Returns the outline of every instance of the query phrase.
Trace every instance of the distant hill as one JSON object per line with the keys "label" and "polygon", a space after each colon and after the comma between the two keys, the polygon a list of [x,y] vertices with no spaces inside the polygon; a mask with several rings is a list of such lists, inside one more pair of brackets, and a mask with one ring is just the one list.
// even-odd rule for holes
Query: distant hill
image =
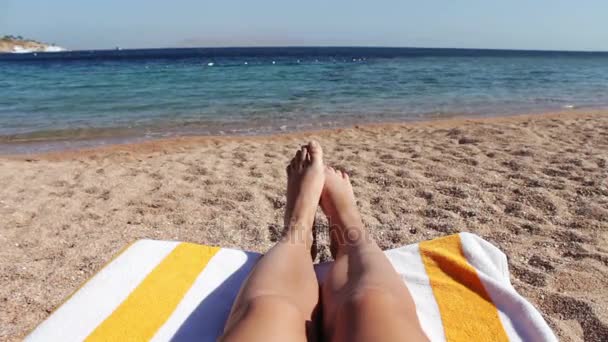
{"label": "distant hill", "polygon": [[35,40],[25,39],[19,36],[6,35],[0,39],[0,53],[20,53],[43,52],[57,52],[64,51],[67,49],[51,44],[47,44],[36,41]]}

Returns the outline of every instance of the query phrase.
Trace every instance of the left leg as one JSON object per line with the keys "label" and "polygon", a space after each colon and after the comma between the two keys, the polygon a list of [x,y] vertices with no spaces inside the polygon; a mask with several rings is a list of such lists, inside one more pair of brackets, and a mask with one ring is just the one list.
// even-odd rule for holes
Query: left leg
{"label": "left leg", "polygon": [[313,267],[310,251],[313,243],[312,226],[324,183],[324,169],[321,146],[317,143],[313,141],[298,151],[287,169],[288,177],[287,205],[285,220],[285,231],[281,240],[268,252],[260,260],[242,287],[226,324],[222,341],[306,341],[308,336],[313,340],[317,332],[313,317],[319,301],[319,288]]}

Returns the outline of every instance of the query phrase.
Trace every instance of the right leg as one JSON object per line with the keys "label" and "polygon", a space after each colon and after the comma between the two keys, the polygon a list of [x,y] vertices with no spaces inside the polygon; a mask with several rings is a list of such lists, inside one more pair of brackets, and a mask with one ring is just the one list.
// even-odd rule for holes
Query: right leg
{"label": "right leg", "polygon": [[335,261],[322,287],[323,325],[325,336],[332,341],[419,341],[428,340],[421,328],[416,312],[413,300],[407,288],[377,244],[365,233],[359,213],[357,209],[352,188],[347,174],[330,168],[326,168],[325,184],[321,200],[321,206],[329,221],[332,250]]}

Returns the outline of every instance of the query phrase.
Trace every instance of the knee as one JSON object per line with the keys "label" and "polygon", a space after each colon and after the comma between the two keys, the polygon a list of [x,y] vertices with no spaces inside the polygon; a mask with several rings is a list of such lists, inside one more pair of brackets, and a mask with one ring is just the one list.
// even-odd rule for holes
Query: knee
{"label": "knee", "polygon": [[387,316],[394,317],[394,296],[383,289],[367,287],[356,289],[343,298],[338,304],[332,316],[325,318],[325,329],[332,340],[355,340],[355,337],[364,334],[371,327],[377,326],[385,321]]}
{"label": "knee", "polygon": [[235,312],[240,311],[237,315],[244,319],[247,317],[261,317],[268,316],[273,317],[296,318],[300,319],[303,315],[297,305],[286,298],[278,295],[260,295],[250,299],[240,308],[235,308]]}
{"label": "knee", "polygon": [[[251,298],[234,308],[225,326],[223,336],[218,340],[223,341],[238,341],[247,340],[254,341],[258,340],[261,341],[265,340],[269,341],[296,340],[293,338],[283,338],[280,336],[305,336],[305,320],[298,307],[287,299],[281,296],[271,295],[262,295]],[[282,324],[276,325],[279,320]]]}
{"label": "knee", "polygon": [[329,324],[329,332],[339,340],[354,340],[356,336],[361,340],[427,340],[416,315],[415,307],[409,307],[404,305],[397,295],[385,289],[370,287],[355,290],[348,298],[347,297],[339,308],[333,324]]}
{"label": "knee", "polygon": [[344,314],[349,314],[371,313],[378,310],[386,310],[387,307],[391,307],[395,305],[395,300],[394,295],[382,288],[368,287],[366,288],[358,289],[352,292],[344,301],[341,308]]}

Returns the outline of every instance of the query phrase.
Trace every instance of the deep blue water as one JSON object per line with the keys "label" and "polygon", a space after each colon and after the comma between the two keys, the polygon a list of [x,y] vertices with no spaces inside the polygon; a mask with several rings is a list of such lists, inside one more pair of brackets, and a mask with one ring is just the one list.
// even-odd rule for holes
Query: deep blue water
{"label": "deep blue water", "polygon": [[17,142],[42,141],[36,148],[60,145],[49,140],[71,142],[82,139],[96,143],[191,134],[256,134],[372,122],[415,120],[455,115],[482,116],[579,108],[608,108],[608,53],[398,48],[227,48],[223,49],[175,49],[67,52],[62,53],[8,54],[0,55],[0,148]]}

